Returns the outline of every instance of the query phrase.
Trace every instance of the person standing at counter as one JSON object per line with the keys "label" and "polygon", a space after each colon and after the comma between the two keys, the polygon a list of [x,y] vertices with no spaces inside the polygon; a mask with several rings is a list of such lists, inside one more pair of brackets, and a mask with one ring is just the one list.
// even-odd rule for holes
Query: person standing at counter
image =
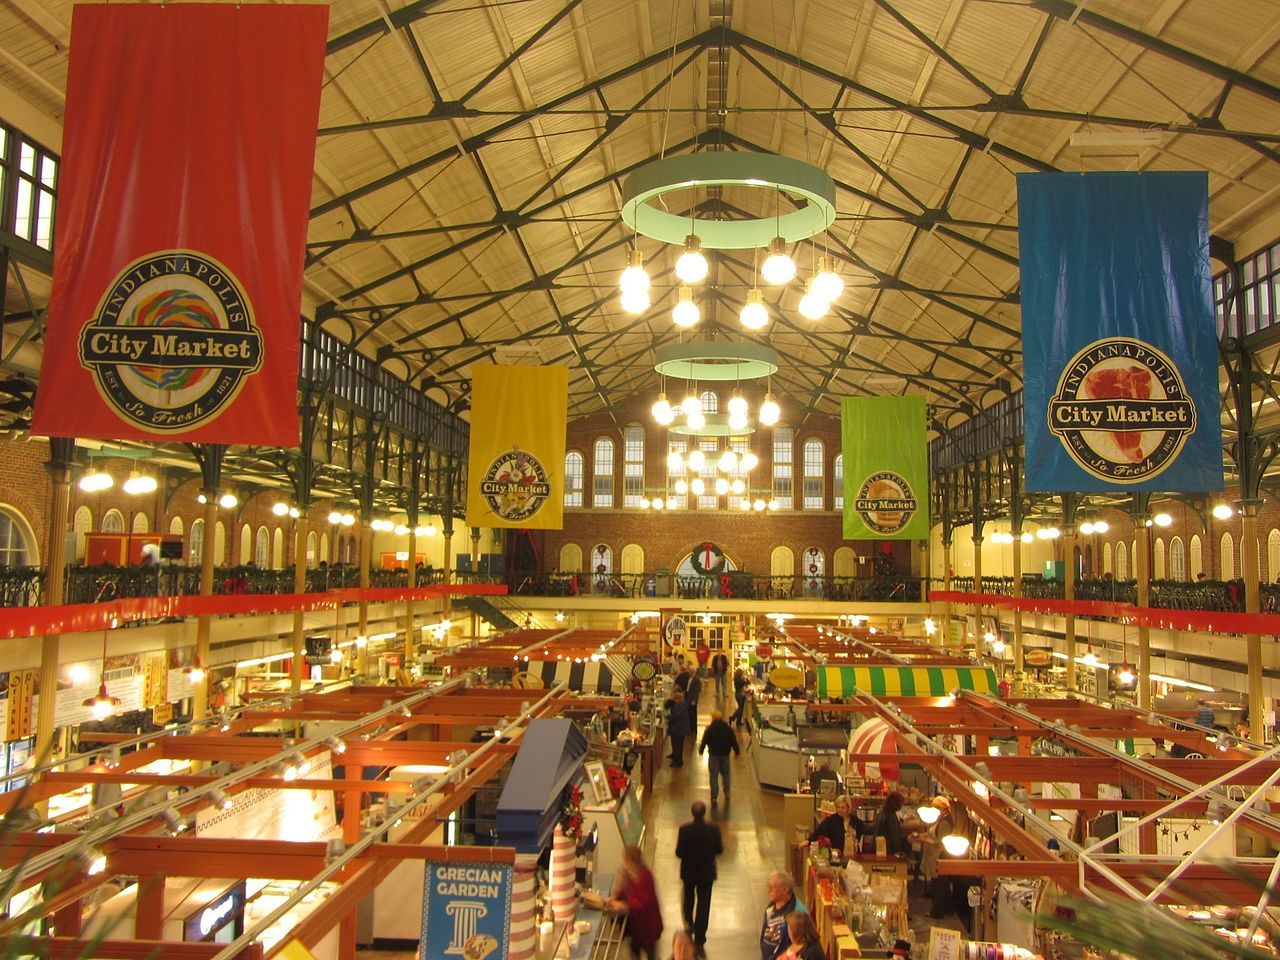
{"label": "person standing at counter", "polygon": [[921,843],[920,874],[927,885],[931,901],[930,917],[937,919],[946,916],[950,903],[950,879],[939,874],[938,863],[942,852],[941,838],[954,832],[954,821],[949,798],[937,795],[930,804],[940,811],[939,818],[924,832],[919,835]]}
{"label": "person standing at counter", "polygon": [[790,938],[786,917],[791,912],[806,909],[796,896],[794,889],[794,882],[789,874],[775,870],[768,878],[768,902],[765,909],[760,938],[761,960],[778,960],[790,945]]}
{"label": "person standing at counter", "polygon": [[834,812],[823,819],[809,835],[809,840],[812,844],[825,836],[829,842],[831,849],[839,851],[846,860],[850,860],[857,849],[862,833],[862,824],[859,818],[854,814],[851,800],[846,795],[836,799]]}
{"label": "person standing at counter", "polygon": [[636,956],[656,960],[656,945],[663,931],[663,923],[652,872],[645,863],[640,846],[628,844],[624,850],[621,868],[615,883],[613,895],[607,902],[609,907],[626,915],[626,930]]}
{"label": "person standing at counter", "polygon": [[739,744],[733,729],[724,721],[722,712],[718,709],[713,709],[710,715],[711,721],[705,729],[698,750],[700,755],[704,752],[709,752],[709,763],[710,795],[713,803],[717,801],[719,783],[722,782],[727,802],[730,790],[730,750],[735,756],[740,754]]}
{"label": "person standing at counter", "polygon": [[689,711],[685,704],[683,695],[677,688],[665,705],[667,716],[667,731],[671,744],[671,752],[668,757],[671,766],[677,768],[683,766],[684,740],[691,733]]}
{"label": "person standing at counter", "polygon": [[719,826],[705,822],[706,805],[698,800],[691,805],[692,820],[679,828],[675,854],[680,861],[680,874],[683,886],[682,914],[686,928],[691,931],[697,955],[704,956],[712,888],[717,876],[716,859],[724,850]]}
{"label": "person standing at counter", "polygon": [[790,944],[784,954],[785,960],[827,960],[826,954],[820,941],[820,935],[812,916],[806,910],[795,910],[785,915]]}
{"label": "person standing at counter", "polygon": [[886,796],[874,825],[874,835],[885,837],[888,856],[907,856],[910,851],[909,841],[898,814],[904,803],[903,794],[894,790]]}

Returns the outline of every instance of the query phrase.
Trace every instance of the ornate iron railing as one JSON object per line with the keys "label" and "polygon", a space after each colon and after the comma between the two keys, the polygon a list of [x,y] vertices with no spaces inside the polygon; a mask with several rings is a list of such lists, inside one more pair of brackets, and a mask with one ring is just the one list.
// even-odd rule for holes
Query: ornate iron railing
{"label": "ornate iron railing", "polygon": [[[1169,580],[1152,580],[1150,587],[1150,607],[1168,609],[1242,612],[1244,608],[1244,581],[1237,579],[1228,581],[1206,580],[1191,581]],[[1084,601],[1113,601],[1136,605],[1136,580],[1119,581],[1110,579],[1089,579],[1076,582],[1076,599]],[[1064,586],[1061,580],[1046,580],[1036,574],[1022,577],[1022,595],[1027,598],[1064,599]],[[1013,577],[983,577],[980,593],[1010,596],[1013,592]],[[1261,584],[1263,612],[1280,612],[1280,584]],[[974,577],[959,577],[951,579],[951,590],[974,593]],[[942,581],[933,580],[932,588],[941,589]]]}

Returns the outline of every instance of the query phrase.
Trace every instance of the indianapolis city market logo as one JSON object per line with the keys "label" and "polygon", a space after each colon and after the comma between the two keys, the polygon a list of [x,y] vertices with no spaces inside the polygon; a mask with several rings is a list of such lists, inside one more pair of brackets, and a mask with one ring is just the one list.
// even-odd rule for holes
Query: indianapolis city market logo
{"label": "indianapolis city market logo", "polygon": [[511,450],[502,452],[492,463],[480,481],[479,490],[493,512],[503,520],[514,523],[529,519],[541,509],[551,493],[551,486],[545,469],[539,459],[514,445]]}
{"label": "indianapolis city market logo", "polygon": [[919,506],[918,501],[905,477],[895,471],[885,470],[873,473],[864,480],[854,501],[854,512],[870,530],[885,535],[891,535],[902,531],[914,516]]}
{"label": "indianapolis city market logo", "polygon": [[1133,338],[1111,337],[1092,342],[1077,353],[1064,368],[1047,409],[1048,426],[1074,460],[1087,474],[1116,484],[1137,483],[1157,476],[1175,461],[1197,423],[1195,403],[1187,396],[1184,378],[1174,363],[1159,349]]}
{"label": "indianapolis city market logo", "polygon": [[217,419],[235,399],[248,377],[262,369],[263,338],[254,320],[252,307],[238,279],[223,265],[200,252],[182,250],[151,253],[133,261],[119,273],[97,306],[96,315],[81,331],[78,358],[93,376],[100,395],[125,420],[156,434],[187,431]]}

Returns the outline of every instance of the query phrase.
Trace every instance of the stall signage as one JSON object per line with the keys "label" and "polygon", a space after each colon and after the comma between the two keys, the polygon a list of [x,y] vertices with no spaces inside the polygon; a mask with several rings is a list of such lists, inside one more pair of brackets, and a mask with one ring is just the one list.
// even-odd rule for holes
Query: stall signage
{"label": "stall signage", "polygon": [[959,960],[961,943],[961,932],[934,927],[930,933],[928,960]]}
{"label": "stall signage", "polygon": [[466,960],[506,960],[509,946],[512,870],[511,864],[457,860],[453,861],[427,861],[425,871],[421,943],[423,960],[450,960],[456,956]]}
{"label": "stall signage", "polygon": [[779,689],[785,690],[804,686],[805,676],[801,670],[787,666],[781,666],[772,670],[768,675],[769,682]]}
{"label": "stall signage", "polygon": [[1039,667],[1048,665],[1051,661],[1052,655],[1050,650],[1044,648],[1028,649],[1024,655],[1024,661],[1027,665]]}
{"label": "stall signage", "polygon": [[305,637],[305,662],[309,665],[326,665],[330,663],[330,653],[332,646],[332,638],[327,635],[316,635]]}
{"label": "stall signage", "polygon": [[670,616],[665,618],[662,628],[662,634],[665,641],[671,647],[683,647],[688,637],[688,627],[686,621],[681,616]]}
{"label": "stall signage", "polygon": [[210,940],[221,928],[242,914],[244,909],[247,890],[245,881],[241,881],[221,895],[210,902],[198,912],[189,917],[184,924],[184,940],[189,942]]}

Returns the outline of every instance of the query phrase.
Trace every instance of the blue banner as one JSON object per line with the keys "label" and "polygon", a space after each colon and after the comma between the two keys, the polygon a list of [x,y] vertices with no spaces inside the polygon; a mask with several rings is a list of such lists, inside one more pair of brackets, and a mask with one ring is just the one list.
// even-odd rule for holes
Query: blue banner
{"label": "blue banner", "polygon": [[1119,489],[1170,492],[1207,492],[1223,490],[1218,381],[1218,353],[1209,269],[1207,175],[1203,172],[1160,172],[1154,173],[1018,174],[1027,490],[1097,492]]}
{"label": "blue banner", "polygon": [[512,881],[512,865],[479,861],[428,861],[425,870],[422,927],[420,953],[423,960],[504,960],[508,956]]}

